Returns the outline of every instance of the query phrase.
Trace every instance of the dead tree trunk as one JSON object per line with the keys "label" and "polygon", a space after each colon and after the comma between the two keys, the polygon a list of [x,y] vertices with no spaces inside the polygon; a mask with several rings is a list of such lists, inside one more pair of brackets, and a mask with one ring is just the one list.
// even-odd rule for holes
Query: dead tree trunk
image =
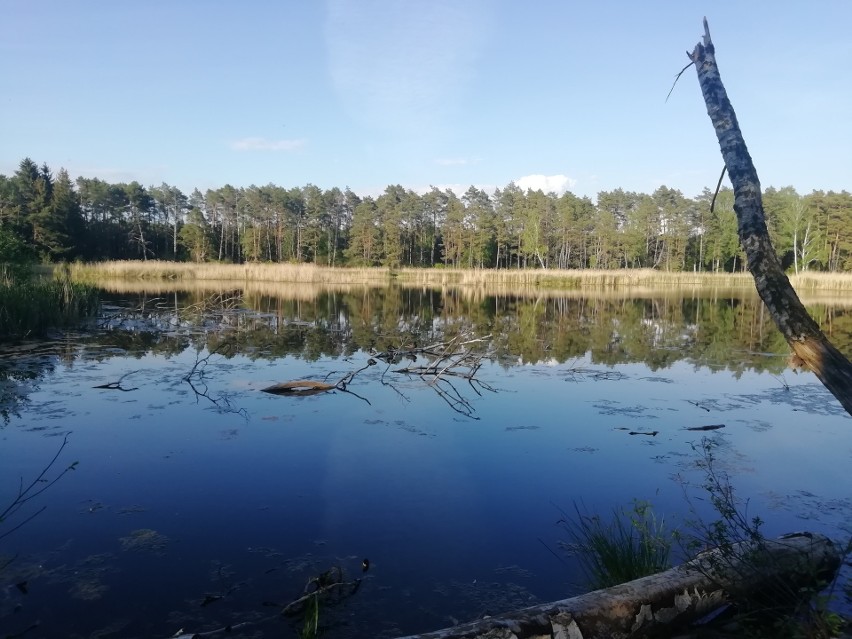
{"label": "dead tree trunk", "polygon": [[748,268],[754,278],[757,290],[779,329],[792,349],[797,362],[812,370],[829,391],[836,397],[848,413],[852,414],[852,363],[830,343],[802,304],[782,268],[770,240],[765,221],[759,179],[740,130],[734,110],[724,88],[715,59],[715,51],[705,17],[703,41],[698,43],[689,57],[694,62],[707,110],[717,135],[722,154],[734,191],[739,237],[746,254]]}
{"label": "dead tree trunk", "polygon": [[663,572],[613,587],[588,593],[577,597],[549,603],[433,632],[410,636],[403,639],[617,639],[640,638],[665,629],[672,630],[701,618],[729,601],[732,597],[758,594],[782,583],[792,592],[822,573],[834,574],[840,565],[840,555],[834,544],[825,536],[809,533],[795,533],[773,541],[764,541],[757,550],[742,543],[732,557],[719,550],[712,550],[687,563]]}

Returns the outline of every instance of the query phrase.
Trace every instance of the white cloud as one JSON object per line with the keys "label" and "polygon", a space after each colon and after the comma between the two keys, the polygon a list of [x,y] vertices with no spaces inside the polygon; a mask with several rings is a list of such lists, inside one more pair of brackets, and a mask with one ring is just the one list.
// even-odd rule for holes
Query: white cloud
{"label": "white cloud", "polygon": [[409,187],[415,192],[422,195],[430,191],[434,187],[442,191],[450,190],[460,197],[464,195],[471,186],[484,191],[489,195],[493,194],[497,187],[496,185],[490,184],[448,183],[426,185],[420,185]]}
{"label": "white cloud", "polygon": [[292,151],[302,148],[305,144],[305,139],[291,139],[271,140],[261,137],[247,137],[235,141],[231,143],[231,149],[238,151]]}
{"label": "white cloud", "polygon": [[546,193],[553,192],[560,194],[576,186],[577,180],[561,174],[548,176],[537,174],[524,176],[513,181],[521,189],[525,191],[528,189],[535,191],[540,190]]}
{"label": "white cloud", "polygon": [[[426,185],[422,184],[403,184],[402,186],[420,195],[424,195],[432,190],[433,187],[441,191],[449,190],[455,193],[458,197],[462,197],[471,186],[484,191],[490,196],[498,187],[492,184],[439,183]],[[352,189],[361,197],[371,197],[376,198],[385,192],[386,187],[375,186]]]}

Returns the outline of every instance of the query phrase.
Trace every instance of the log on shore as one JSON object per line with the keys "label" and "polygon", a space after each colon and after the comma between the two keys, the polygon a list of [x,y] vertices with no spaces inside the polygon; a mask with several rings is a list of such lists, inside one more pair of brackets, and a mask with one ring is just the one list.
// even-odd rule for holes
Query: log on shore
{"label": "log on shore", "polygon": [[827,537],[813,533],[793,533],[753,548],[741,543],[733,553],[713,550],[701,554],[696,559],[666,571],[616,586],[567,599],[526,608],[512,613],[487,618],[437,631],[408,636],[402,639],[622,639],[645,636],[668,628],[673,630],[703,617],[738,596],[757,594],[781,583],[792,589],[813,580],[817,574],[834,574],[840,565],[840,552]]}

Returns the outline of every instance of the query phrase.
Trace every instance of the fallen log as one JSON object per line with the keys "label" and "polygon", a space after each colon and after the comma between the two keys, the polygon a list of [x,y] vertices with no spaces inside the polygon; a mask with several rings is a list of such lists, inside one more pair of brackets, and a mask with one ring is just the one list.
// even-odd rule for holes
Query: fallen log
{"label": "fallen log", "polygon": [[716,133],[721,152],[735,195],[734,208],[737,215],[739,237],[747,258],[747,266],[754,279],[757,291],[781,333],[793,351],[795,363],[809,368],[852,416],[852,364],[827,338],[802,304],[783,269],[771,243],[766,224],[758,175],[747,148],[734,110],[723,85],[715,57],[715,50],[705,17],[703,38],[688,55],[695,65],[706,107]]}
{"label": "fallen log", "polygon": [[827,537],[811,533],[794,533],[775,540],[764,541],[758,546],[740,544],[725,552],[718,549],[707,551],[691,561],[666,571],[613,587],[588,593],[580,596],[530,607],[511,613],[483,619],[433,632],[408,636],[402,639],[623,639],[646,636],[650,633],[680,627],[701,618],[737,597],[764,592],[781,583],[793,592],[800,586],[813,581],[816,576],[836,573],[841,561],[839,551]]}
{"label": "fallen log", "polygon": [[337,385],[311,380],[295,380],[272,385],[268,387],[261,389],[262,392],[279,395],[298,395],[303,396],[317,394],[337,389]]}

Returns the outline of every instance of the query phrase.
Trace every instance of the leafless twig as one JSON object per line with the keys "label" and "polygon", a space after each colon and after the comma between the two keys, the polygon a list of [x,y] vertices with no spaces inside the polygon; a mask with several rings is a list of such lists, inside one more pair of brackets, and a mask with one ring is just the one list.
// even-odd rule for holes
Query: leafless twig
{"label": "leafless twig", "polygon": [[119,390],[124,392],[128,392],[133,391],[138,389],[138,387],[128,388],[123,387],[122,384],[123,380],[127,377],[140,371],[136,370],[125,374],[120,377],[117,382],[112,382],[92,387],[98,389],[110,389]]}
{"label": "leafless twig", "polygon": [[683,68],[676,76],[672,86],[666,97],[665,102],[666,102],[672,93],[677,83],[681,76],[688,68],[694,64],[694,62],[691,62]]}
{"label": "leafless twig", "polygon": [[[75,461],[52,479],[46,479],[46,475],[51,470],[68,443],[68,434],[66,434],[59,449],[51,460],[42,470],[38,476],[25,486],[21,477],[19,486],[18,493],[0,514],[0,524],[16,514],[24,505],[43,493],[57,482],[68,472],[76,469],[79,462]],[[43,507],[7,531],[0,533],[0,540],[10,535],[44,511],[46,507]]]}
{"label": "leafless twig", "polygon": [[715,204],[721,185],[723,179],[727,170],[727,165],[725,165],[722,170],[718,181],[711,201],[710,210],[711,215],[714,212]]}
{"label": "leafless twig", "polygon": [[188,373],[181,379],[188,384],[195,395],[197,403],[201,397],[211,402],[219,412],[240,414],[244,419],[248,420],[248,414],[245,408],[236,408],[231,405],[230,398],[224,393],[220,393],[215,397],[210,395],[209,388],[205,380],[205,371],[211,356],[230,349],[230,343],[225,342],[210,352],[205,357],[200,357],[200,351],[196,352],[196,361]]}

